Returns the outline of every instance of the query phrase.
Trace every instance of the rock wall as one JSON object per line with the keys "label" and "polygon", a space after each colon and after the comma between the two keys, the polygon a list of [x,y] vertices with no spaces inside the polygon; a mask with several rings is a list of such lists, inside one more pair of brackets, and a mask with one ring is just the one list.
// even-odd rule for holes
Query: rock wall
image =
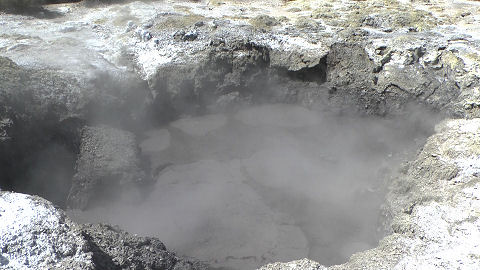
{"label": "rock wall", "polygon": [[446,120],[436,127],[436,134],[430,137],[415,159],[405,165],[400,176],[394,179],[386,201],[386,213],[391,219],[390,227],[393,232],[381,241],[377,248],[355,254],[351,257],[350,261],[343,265],[330,267],[329,269],[417,269],[432,267],[439,269],[474,269],[480,262],[478,257],[480,248],[476,240],[480,234],[478,217],[480,206],[478,177],[480,170],[478,142],[480,128],[479,119],[460,120]]}
{"label": "rock wall", "polygon": [[[135,130],[145,123],[145,105],[149,94],[145,89],[145,84],[125,74],[122,79],[129,82],[121,83],[106,75],[100,74],[93,80],[78,79],[71,75],[47,69],[31,69],[19,66],[9,59],[0,57],[0,120],[0,151],[0,167],[2,171],[0,187],[6,190],[15,190],[43,196],[64,207],[69,193],[74,169],[76,156],[81,153],[82,129],[86,124],[99,125],[107,123],[111,126],[118,126],[126,129]],[[52,193],[51,185],[59,187]],[[58,173],[58,182],[53,176]],[[50,183],[43,178],[49,178]],[[108,139],[115,139],[114,135]]]}
{"label": "rock wall", "polygon": [[[75,80],[69,77],[49,71],[27,70],[20,67],[7,58],[0,58],[1,71],[0,76],[0,97],[2,105],[0,110],[1,130],[2,138],[0,144],[2,154],[0,156],[2,172],[1,188],[6,189],[28,189],[25,179],[29,178],[27,168],[32,166],[35,162],[35,153],[42,151],[49,144],[54,141],[65,148],[74,151],[76,142],[75,130],[82,122],[72,117],[81,88]],[[60,188],[58,192],[66,192]]]}

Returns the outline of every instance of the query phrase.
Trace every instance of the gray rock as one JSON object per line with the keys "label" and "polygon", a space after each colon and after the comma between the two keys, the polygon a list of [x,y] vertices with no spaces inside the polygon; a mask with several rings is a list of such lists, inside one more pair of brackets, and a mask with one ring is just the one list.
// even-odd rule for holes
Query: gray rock
{"label": "gray rock", "polygon": [[128,21],[126,27],[126,32],[129,32],[137,28],[137,25],[132,21]]}
{"label": "gray rock", "polygon": [[198,21],[200,22],[196,22],[195,25],[194,23],[195,27],[202,27],[206,24],[202,21]]}
{"label": "gray rock", "polygon": [[280,23],[276,18],[266,15],[259,15],[251,19],[251,24],[258,28],[265,29],[270,29],[271,27],[279,25]]}
{"label": "gray rock", "polygon": [[186,33],[183,39],[185,41],[193,41],[197,39],[198,37],[198,32],[196,31],[190,31]]}
{"label": "gray rock", "polygon": [[394,179],[386,201],[385,214],[391,220],[386,224],[392,233],[383,239],[376,248],[353,255],[346,264],[330,267],[331,270],[350,269],[420,269],[432,266],[447,269],[475,269],[480,263],[480,249],[476,240],[480,234],[480,222],[478,218],[479,194],[480,150],[478,146],[480,142],[480,119],[467,120],[463,119],[453,120],[449,119],[436,126],[436,134],[430,137],[415,159],[405,165],[398,177]]}
{"label": "gray rock", "polygon": [[180,30],[180,31],[175,32],[173,36],[174,40],[179,41],[193,41],[197,39],[198,37],[198,32],[194,30],[186,32],[184,30]]}
{"label": "gray rock", "polygon": [[79,226],[66,217],[65,213],[57,208],[49,202],[39,197],[9,192],[0,192],[0,244],[1,256],[0,269],[92,269],[96,269],[93,260],[93,253],[89,250],[87,241],[83,237]]}
{"label": "gray rock", "polygon": [[20,10],[31,7],[37,7],[47,2],[44,0],[1,0],[0,3],[0,9],[15,10]]}
{"label": "gray rock", "polygon": [[282,263],[280,262],[265,265],[258,270],[324,270],[328,269],[324,266],[323,266],[316,262],[312,261],[308,259],[304,259],[300,260]]}
{"label": "gray rock", "polygon": [[325,30],[326,28],[323,26],[318,22],[310,18],[306,17],[301,17],[295,21],[295,26],[301,29],[303,29],[313,31]]}
{"label": "gray rock", "polygon": [[159,269],[192,270],[196,269],[201,270],[207,270],[206,266],[199,262],[182,260],[173,253],[167,251],[163,243],[156,238],[132,235],[116,227],[104,224],[86,224],[81,226],[83,235],[91,249],[94,251],[93,257],[96,261],[98,269]]}
{"label": "gray rock", "polygon": [[76,167],[76,172],[73,178],[72,186],[67,201],[67,205],[72,208],[77,208],[84,209],[93,201],[100,201],[105,198],[117,197],[121,197],[122,190],[139,187],[148,183],[149,179],[140,166],[139,149],[136,143],[134,134],[126,131],[104,126],[98,127],[85,127],[82,132],[80,150]]}
{"label": "gray rock", "polygon": [[[30,69],[18,65],[8,58],[0,57],[0,168],[2,175],[0,186],[5,189],[41,195],[64,207],[70,184],[71,177],[62,177],[61,182],[56,182],[52,179],[41,179],[33,185],[31,179],[39,174],[35,170],[35,165],[44,161],[48,163],[48,157],[37,155],[41,153],[50,152],[52,145],[58,146],[71,156],[76,155],[80,143],[81,129],[85,122],[110,123],[120,126],[128,126],[132,127],[142,122],[145,101],[148,94],[141,82],[125,75],[120,79],[104,74],[97,75],[95,80],[86,81],[74,77],[69,74],[45,69]],[[72,171],[73,164],[65,164],[66,160],[58,160],[58,166],[67,166],[66,171]],[[51,190],[51,185],[55,185],[59,188],[53,193],[45,193],[41,190]],[[132,93],[132,89],[138,90]],[[132,110],[128,109],[131,105]]]}
{"label": "gray rock", "polygon": [[431,267],[446,269],[475,269],[480,263],[480,250],[477,239],[480,235],[480,222],[478,216],[479,202],[480,148],[480,123],[479,119],[459,119],[455,120],[449,119],[436,126],[436,134],[430,137],[415,159],[405,165],[398,177],[394,179],[386,201],[385,214],[390,220],[386,226],[390,228],[391,234],[383,238],[376,248],[354,254],[345,264],[332,266],[325,268],[317,263],[305,260],[265,265],[262,270],[273,269],[280,270],[299,269],[322,269],[337,270],[360,269],[423,269]]}
{"label": "gray rock", "polygon": [[[36,161],[34,160],[35,154],[42,151],[52,142],[52,138],[56,137],[62,141],[61,145],[67,149],[73,149],[76,141],[76,131],[82,124],[82,120],[77,117],[81,101],[80,92],[87,93],[78,81],[68,75],[46,70],[30,70],[19,66],[9,59],[0,57],[0,168],[2,175],[0,182],[1,187],[8,190],[21,190],[28,193],[27,188],[34,186],[25,184],[30,178],[31,169]],[[39,183],[43,186],[34,190],[40,194],[42,189],[50,185],[49,183]],[[60,185],[56,191],[57,195],[64,192]],[[64,185],[69,185],[68,178],[64,180]],[[56,199],[50,198],[57,203]]]}
{"label": "gray rock", "polygon": [[138,28],[136,32],[136,33],[141,40],[145,42],[148,41],[153,38],[152,34],[148,31],[144,29],[140,28]]}
{"label": "gray rock", "polygon": [[181,270],[208,269],[205,265],[198,262],[185,260],[166,250],[165,246],[157,238],[140,237],[126,233],[118,228],[107,225],[77,224],[70,220],[63,211],[59,209],[49,202],[39,197],[9,192],[0,192],[0,268],[5,270],[32,269],[78,269],[82,270],[141,269]]}
{"label": "gray rock", "polygon": [[186,33],[184,30],[180,30],[176,32],[173,35],[173,39],[177,41],[179,41],[183,40],[184,37]]}

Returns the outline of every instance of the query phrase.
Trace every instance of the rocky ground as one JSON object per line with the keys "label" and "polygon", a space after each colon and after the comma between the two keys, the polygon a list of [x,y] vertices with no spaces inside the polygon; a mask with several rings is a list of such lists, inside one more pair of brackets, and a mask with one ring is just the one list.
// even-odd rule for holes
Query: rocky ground
{"label": "rocky ground", "polygon": [[0,243],[1,250],[0,261],[0,269],[158,269],[208,269],[199,262],[184,260],[167,251],[165,247],[158,239],[131,235],[115,227],[107,225],[95,225],[89,224],[79,225],[71,221],[62,210],[40,197],[1,191],[0,196]]}
{"label": "rocky ground", "polygon": [[[238,106],[268,101],[292,103],[339,112],[355,112],[387,116],[404,113],[412,103],[435,110],[443,117],[452,118],[439,125],[415,159],[407,164],[399,177],[392,181],[385,208],[386,226],[391,232],[376,248],[353,255],[347,263],[329,268],[334,269],[414,269],[431,267],[435,269],[473,268],[480,263],[480,247],[473,240],[479,237],[479,162],[478,144],[480,105],[480,3],[475,1],[323,1],[317,0],[271,1],[126,1],[103,3],[66,3],[19,11],[0,12],[0,138],[2,189],[36,193],[65,206],[74,175],[88,174],[97,187],[109,182],[103,176],[118,175],[118,164],[126,164],[139,173],[138,156],[122,162],[113,149],[118,137],[129,141],[130,135],[102,136],[106,130],[116,134],[132,134],[144,128],[141,123],[165,123],[182,115],[231,110]],[[95,253],[79,247],[88,242],[88,231],[105,227],[85,227],[84,235],[70,228],[78,226],[67,219],[61,211],[41,199],[10,193],[2,193],[2,247],[0,266],[14,268],[27,262],[49,267],[95,261]],[[33,242],[38,256],[25,257],[12,227],[21,226],[8,217],[17,213],[26,216],[26,224],[42,214],[59,229],[56,243]],[[32,189],[29,180],[39,171],[29,169],[45,156],[61,157],[71,170],[57,172],[59,191],[55,194],[40,191],[51,183],[38,182]],[[308,261],[266,265],[264,269],[322,269],[321,265]],[[110,137],[114,141],[99,143],[113,159],[99,157],[85,146]],[[43,243],[60,254],[52,261],[42,255]],[[131,269],[105,250],[107,261],[125,269]],[[108,165],[108,171],[94,171],[95,163]],[[28,240],[36,228],[22,227]],[[136,146],[129,142],[126,152],[137,153]],[[64,239],[71,239],[68,250],[62,251]],[[42,238],[51,232],[43,232],[45,223],[38,226]],[[107,245],[96,243],[97,248],[108,250]],[[130,175],[124,175],[127,180],[116,183],[132,182]],[[29,208],[38,209],[38,213],[24,212]],[[5,243],[13,243],[14,249],[5,248]],[[86,136],[85,130],[98,131]],[[46,150],[53,143],[58,146]]]}

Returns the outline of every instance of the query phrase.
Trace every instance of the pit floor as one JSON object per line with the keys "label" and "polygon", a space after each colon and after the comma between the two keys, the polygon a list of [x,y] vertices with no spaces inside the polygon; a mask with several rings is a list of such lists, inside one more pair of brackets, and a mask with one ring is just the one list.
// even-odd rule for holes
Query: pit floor
{"label": "pit floor", "polygon": [[159,237],[170,250],[205,261],[214,267],[230,269],[254,269],[270,262],[286,261],[308,257],[325,265],[339,264],[346,261],[353,253],[374,247],[383,235],[381,207],[385,192],[385,185],[398,167],[426,138],[429,129],[416,119],[408,118],[389,119],[340,116],[296,106],[284,105],[265,105],[247,108],[235,113],[182,118],[163,127],[146,131],[140,145],[143,154],[148,157],[156,182],[155,186],[141,204],[132,204],[121,201],[73,214],[75,220],[93,222],[107,222],[119,225],[130,232]]}

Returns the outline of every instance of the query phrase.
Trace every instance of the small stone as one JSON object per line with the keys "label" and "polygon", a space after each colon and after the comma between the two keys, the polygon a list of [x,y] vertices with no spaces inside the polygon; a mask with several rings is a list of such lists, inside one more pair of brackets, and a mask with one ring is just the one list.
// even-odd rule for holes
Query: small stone
{"label": "small stone", "polygon": [[143,28],[148,29],[152,27],[153,26],[153,22],[146,22],[148,23],[144,23],[142,26]]}
{"label": "small stone", "polygon": [[177,41],[179,41],[183,40],[183,38],[185,35],[186,34],[184,30],[180,30],[176,32],[173,35],[173,39]]}
{"label": "small stone", "polygon": [[215,28],[221,26],[227,26],[225,25],[229,24],[229,21],[228,20],[215,19],[212,23]]}
{"label": "small stone", "polygon": [[184,36],[183,40],[186,41],[193,41],[197,39],[198,37],[198,32],[194,31],[189,31],[191,32],[187,32]]}
{"label": "small stone", "polygon": [[198,32],[196,31],[192,31],[186,32],[183,30],[178,30],[180,31],[175,32],[173,36],[174,40],[179,41],[193,41],[197,39],[198,37]]}
{"label": "small stone", "polygon": [[4,257],[1,255],[0,256],[0,266],[5,266],[9,264],[9,262],[8,258]]}
{"label": "small stone", "polygon": [[266,15],[260,15],[250,19],[250,22],[254,27],[259,28],[271,28],[271,27],[279,25],[280,23],[276,18]]}
{"label": "small stone", "polygon": [[195,23],[195,27],[201,27],[205,25],[206,24],[202,21],[197,22]]}
{"label": "small stone", "polygon": [[136,26],[134,22],[132,21],[128,21],[127,24],[126,32],[129,32],[136,28]]}
{"label": "small stone", "polygon": [[296,12],[300,12],[303,11],[299,8],[295,7],[293,8],[291,8],[286,11],[294,13]]}
{"label": "small stone", "polygon": [[152,36],[148,31],[143,37],[144,41],[147,41],[151,39],[152,37]]}
{"label": "small stone", "polygon": [[151,33],[143,29],[138,29],[137,32],[138,35],[142,41],[147,41],[151,39],[153,37]]}

